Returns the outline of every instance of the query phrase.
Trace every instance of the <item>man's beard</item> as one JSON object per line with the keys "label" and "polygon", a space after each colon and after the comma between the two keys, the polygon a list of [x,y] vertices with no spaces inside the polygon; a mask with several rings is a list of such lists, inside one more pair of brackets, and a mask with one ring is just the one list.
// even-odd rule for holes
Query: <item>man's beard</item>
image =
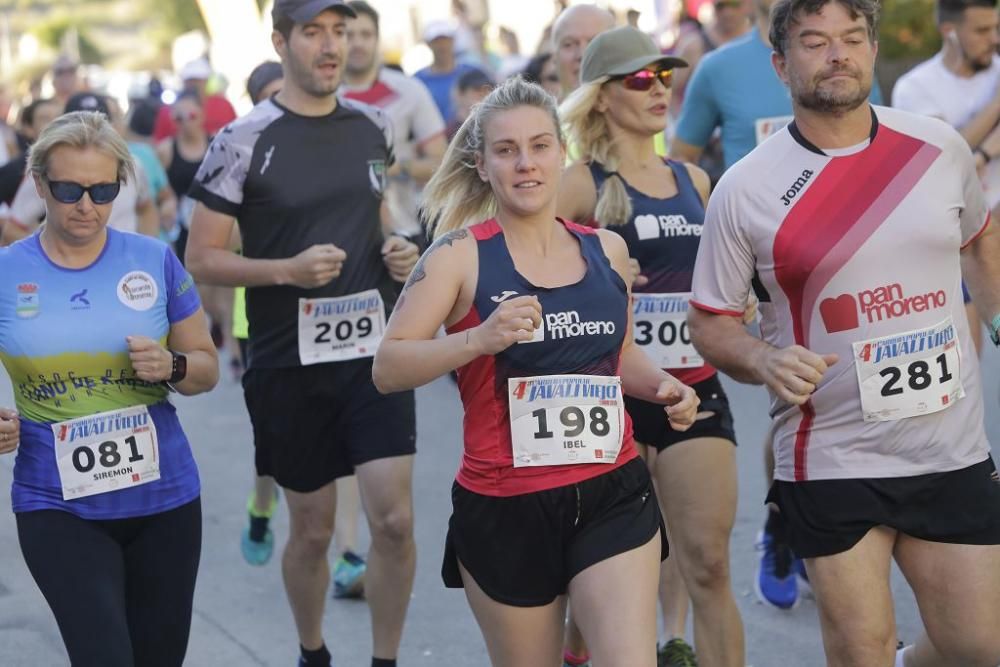
{"label": "man's beard", "polygon": [[317,98],[325,98],[334,94],[340,82],[339,76],[332,84],[321,83],[315,74],[312,67],[304,64],[293,56],[289,58],[287,65],[291,75],[302,90],[311,96]]}
{"label": "man's beard", "polygon": [[[803,86],[798,90],[794,91],[796,101],[803,108],[822,113],[841,114],[855,110],[867,100],[871,91],[871,82],[865,83],[860,76],[860,72],[856,70],[839,69],[825,74],[823,78],[817,79],[810,90]],[[821,84],[829,76],[838,73],[844,73],[854,75],[859,84],[857,90],[852,92],[821,88]]]}
{"label": "man's beard", "polygon": [[374,55],[367,62],[357,66],[353,65],[351,57],[349,55],[345,64],[345,71],[352,76],[358,77],[367,74],[373,70],[376,64]]}

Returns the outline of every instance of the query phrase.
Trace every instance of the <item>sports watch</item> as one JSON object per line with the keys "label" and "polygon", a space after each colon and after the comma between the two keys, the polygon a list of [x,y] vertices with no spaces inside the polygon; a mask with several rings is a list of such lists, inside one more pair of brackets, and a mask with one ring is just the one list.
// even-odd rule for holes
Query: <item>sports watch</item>
{"label": "sports watch", "polygon": [[992,320],[990,324],[991,334],[991,338],[993,342],[996,346],[1000,347],[1000,314],[997,314]]}
{"label": "sports watch", "polygon": [[187,371],[187,359],[185,355],[171,350],[170,352],[172,356],[172,370],[171,375],[167,382],[170,384],[175,384],[181,381],[186,377]]}

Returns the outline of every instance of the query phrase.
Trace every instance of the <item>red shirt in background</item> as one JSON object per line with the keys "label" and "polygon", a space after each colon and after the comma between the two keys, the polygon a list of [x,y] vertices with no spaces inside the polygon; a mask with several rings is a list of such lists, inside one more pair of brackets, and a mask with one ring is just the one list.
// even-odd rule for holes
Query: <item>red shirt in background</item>
{"label": "red shirt in background", "polygon": [[[210,95],[203,98],[204,122],[205,131],[211,136],[215,136],[224,126],[237,118],[234,108],[225,98],[219,95]],[[153,137],[156,142],[175,135],[177,131],[177,127],[171,115],[171,108],[168,104],[159,108],[154,127]]]}

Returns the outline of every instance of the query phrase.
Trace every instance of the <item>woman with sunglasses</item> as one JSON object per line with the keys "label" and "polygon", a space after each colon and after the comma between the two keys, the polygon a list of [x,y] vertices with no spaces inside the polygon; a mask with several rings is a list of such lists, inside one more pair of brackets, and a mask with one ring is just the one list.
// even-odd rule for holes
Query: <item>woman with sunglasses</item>
{"label": "woman with sunglasses", "polygon": [[[414,269],[394,310],[374,361],[373,378],[381,392],[417,387],[456,369],[465,412],[464,455],[452,493],[453,506],[442,572],[447,587],[464,587],[494,666],[550,667],[559,663],[567,594],[598,665],[655,666],[656,582],[665,543],[649,472],[636,452],[621,397],[625,391],[659,403],[660,419],[682,431],[692,423],[698,406],[692,390],[655,366],[631,341],[626,244],[613,233],[587,228],[556,218],[556,199],[566,151],[553,96],[516,76],[492,91],[463,124],[424,193],[428,219],[437,220],[436,241]],[[435,337],[443,323],[449,335]]]}
{"label": "woman with sunglasses", "polygon": [[189,395],[211,390],[218,378],[217,359],[193,283],[170,249],[157,239],[108,228],[108,219],[123,182],[136,177],[128,147],[100,113],[74,111],[51,122],[31,148],[27,164],[31,180],[45,204],[46,220],[39,233],[0,250],[0,357],[14,388],[17,416],[0,411],[0,451],[9,451],[12,420],[18,420],[20,445],[14,467],[12,498],[22,553],[59,626],[70,661],[75,665],[180,667],[186,652],[201,539],[200,483],[190,447],[167,395],[172,390]]}
{"label": "woman with sunglasses", "polygon": [[[704,363],[690,342],[685,317],[709,188],[708,176],[699,168],[660,158],[654,150],[654,137],[665,129],[670,100],[672,68],[687,66],[683,60],[662,55],[647,35],[625,26],[601,34],[590,43],[582,59],[581,87],[564,102],[560,110],[571,139],[585,158],[565,171],[559,197],[559,215],[576,220],[591,220],[625,239],[633,272],[634,342],[669,372],[696,390],[702,403],[694,425],[682,433],[665,427],[657,417],[658,405],[627,397],[626,407],[633,420],[636,440],[656,453],[653,469],[677,564],[693,604],[698,662],[703,667],[743,667],[744,653],[742,622],[730,587],[728,542],[736,511],[735,435],[728,401],[714,369]],[[675,663],[694,660],[689,654],[675,656]],[[675,642],[670,652],[684,653],[683,646]]]}

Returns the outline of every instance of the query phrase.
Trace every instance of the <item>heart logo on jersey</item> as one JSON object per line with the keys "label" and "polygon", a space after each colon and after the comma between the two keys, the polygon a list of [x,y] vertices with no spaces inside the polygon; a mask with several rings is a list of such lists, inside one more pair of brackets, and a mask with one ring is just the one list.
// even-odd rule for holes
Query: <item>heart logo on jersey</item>
{"label": "heart logo on jersey", "polygon": [[843,294],[835,298],[824,299],[820,305],[820,313],[828,333],[834,333],[856,329],[859,325],[857,306],[854,297],[849,294]]}

